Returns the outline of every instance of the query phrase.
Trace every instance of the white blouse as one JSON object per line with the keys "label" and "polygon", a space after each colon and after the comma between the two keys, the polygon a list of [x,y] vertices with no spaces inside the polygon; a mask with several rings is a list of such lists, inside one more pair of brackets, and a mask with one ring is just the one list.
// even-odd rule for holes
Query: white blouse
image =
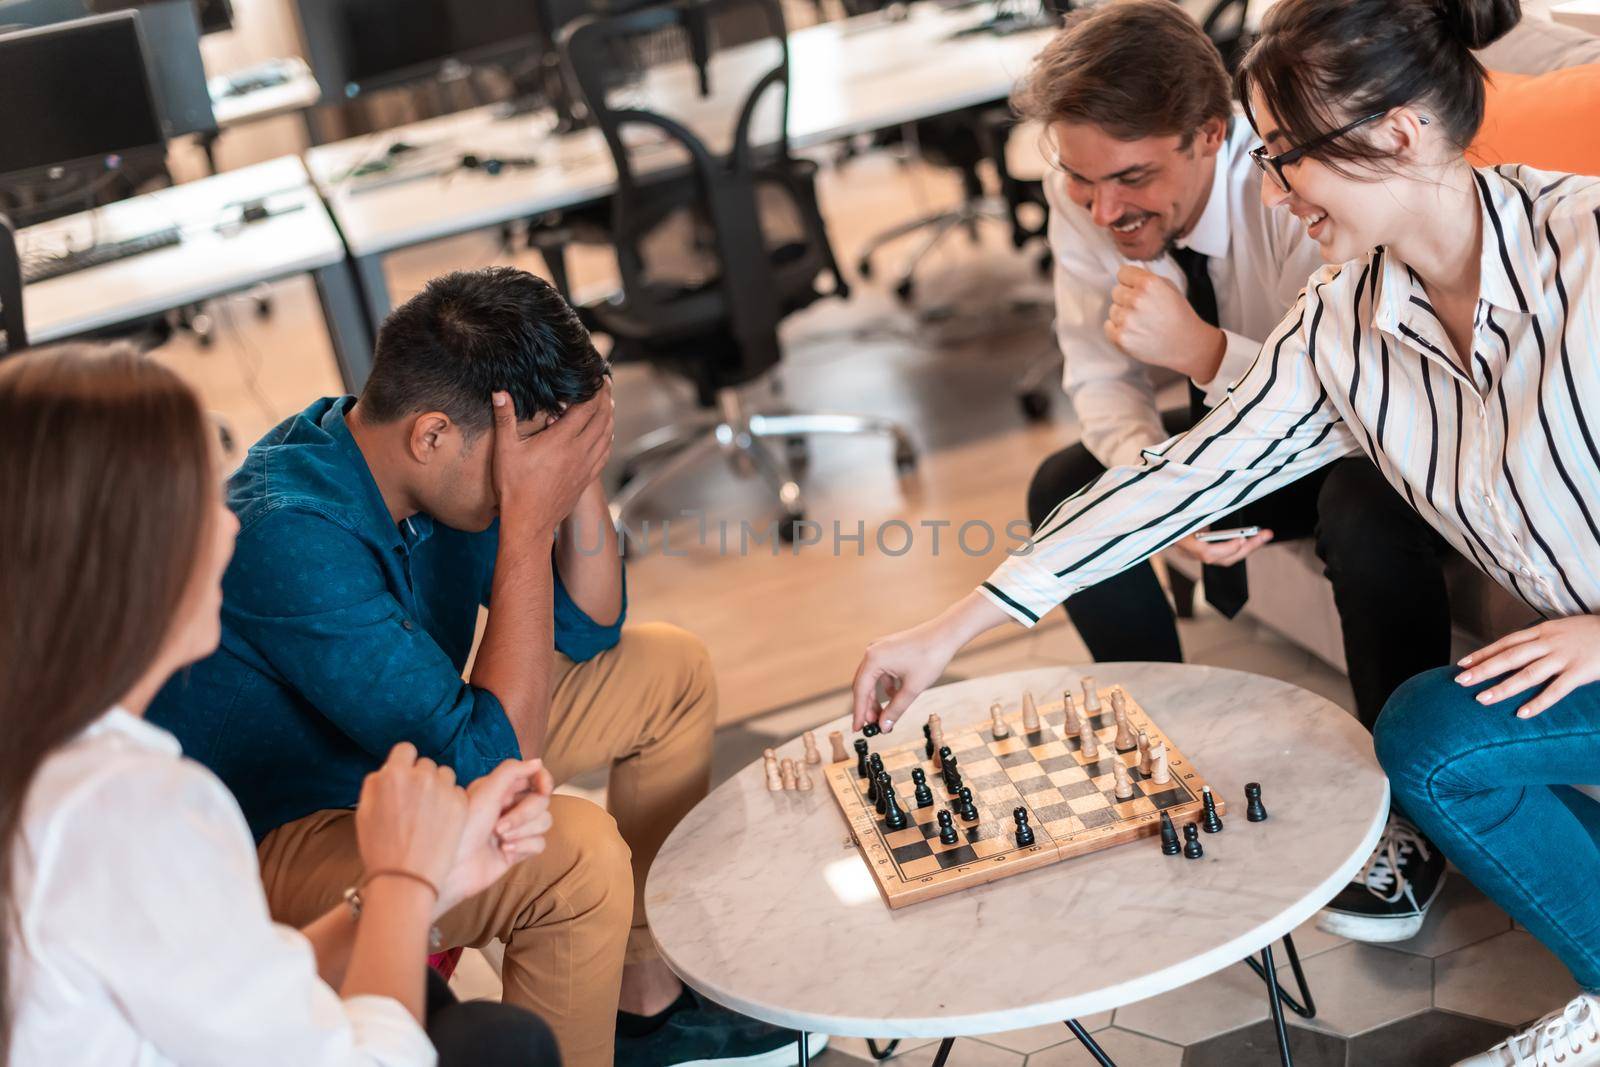
{"label": "white blouse", "polygon": [[310,944],[296,931],[271,923],[250,833],[234,798],[209,771],[185,758],[172,735],[121,709],[112,710],[44,763],[27,797],[16,867],[17,937],[8,937],[13,1023],[11,1061],[14,1067],[125,1067],[174,1064],[431,1067],[437,1057],[423,1030],[398,1001],[367,995],[343,1000],[318,977]]}

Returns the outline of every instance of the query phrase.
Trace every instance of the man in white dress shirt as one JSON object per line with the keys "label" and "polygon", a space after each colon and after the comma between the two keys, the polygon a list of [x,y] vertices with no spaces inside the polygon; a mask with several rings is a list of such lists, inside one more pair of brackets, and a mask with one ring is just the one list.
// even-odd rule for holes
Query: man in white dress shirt
{"label": "man in white dress shirt", "polygon": [[[1141,463],[1141,453],[1188,427],[1207,408],[1230,404],[1229,389],[1255,361],[1262,345],[1323,259],[1294,216],[1263,206],[1260,171],[1248,156],[1256,138],[1247,123],[1233,119],[1228,78],[1216,49],[1179,6],[1163,0],[1106,4],[1076,18],[1043,50],[1016,96],[1018,111],[1046,128],[1050,243],[1055,257],[1056,329],[1065,361],[1065,387],[1082,426],[1082,441],[1047,458],[1036,472],[1028,493],[1029,520],[1038,531],[1061,504],[1113,466]],[[1366,456],[1338,461],[1243,508],[1213,528],[1259,526],[1257,535],[1213,544],[1188,536],[1174,547],[1204,564],[1207,599],[1231,617],[1246,601],[1243,559],[1269,541],[1312,536],[1333,585],[1359,717],[1370,730],[1392,690],[1413,675],[1449,662],[1449,610],[1441,569],[1447,545],[1399,496]],[[1325,930],[1364,940],[1396,940],[1413,935],[1442,880],[1443,859],[1408,833],[1381,845],[1377,857],[1322,917]],[[1147,562],[1073,595],[1064,605],[1095,660],[1182,660],[1173,612]],[[1152,367],[1190,379],[1190,401],[1171,411],[1158,409]]]}

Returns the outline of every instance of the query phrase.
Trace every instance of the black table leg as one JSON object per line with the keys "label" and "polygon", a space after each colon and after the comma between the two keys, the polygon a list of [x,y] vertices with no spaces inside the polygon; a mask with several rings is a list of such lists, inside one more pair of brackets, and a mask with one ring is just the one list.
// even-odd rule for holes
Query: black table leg
{"label": "black table leg", "polygon": [[804,1031],[800,1031],[798,1040],[799,1050],[799,1055],[798,1062],[801,1067],[809,1067],[811,1062],[809,1054],[809,1034]]}
{"label": "black table leg", "polygon": [[1299,956],[1291,935],[1285,934],[1283,941],[1298,988],[1301,1000],[1297,1001],[1279,984],[1267,978],[1267,973],[1253,957],[1247,957],[1245,961],[1255,973],[1270,985],[1276,987],[1277,995],[1282,1004],[1298,1015],[1304,1018],[1314,1018],[1317,1010],[1306,980]]}
{"label": "black table leg", "polygon": [[954,1043],[955,1038],[945,1038],[941,1043],[931,1066],[932,1067],[945,1067],[950,1052]]}
{"label": "black table leg", "polygon": [[1263,949],[1262,956],[1263,976],[1268,988],[1268,995],[1278,1048],[1281,1067],[1293,1067],[1284,1017],[1282,999],[1282,991],[1278,984],[1272,949],[1270,944]]}
{"label": "black table leg", "polygon": [[1085,1049],[1101,1067],[1117,1067],[1113,1062],[1077,1019],[1067,1019],[1065,1024]]}
{"label": "black table leg", "polygon": [[894,1055],[900,1043],[899,1039],[890,1040],[881,1050],[873,1039],[866,1040],[869,1053],[876,1062],[886,1060]]}

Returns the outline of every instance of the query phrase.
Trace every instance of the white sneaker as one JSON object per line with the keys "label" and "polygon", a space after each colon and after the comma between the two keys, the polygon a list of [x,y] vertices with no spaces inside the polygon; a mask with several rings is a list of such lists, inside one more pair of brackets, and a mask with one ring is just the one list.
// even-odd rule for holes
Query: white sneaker
{"label": "white sneaker", "polygon": [[1600,1001],[1590,994],[1581,994],[1563,1008],[1544,1017],[1527,1030],[1518,1034],[1480,1054],[1458,1062],[1454,1067],[1593,1067],[1600,1064]]}

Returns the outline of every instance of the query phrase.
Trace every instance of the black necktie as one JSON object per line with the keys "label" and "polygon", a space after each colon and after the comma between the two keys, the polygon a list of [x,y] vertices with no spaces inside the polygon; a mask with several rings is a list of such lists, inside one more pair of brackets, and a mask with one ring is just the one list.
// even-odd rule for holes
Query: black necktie
{"label": "black necktie", "polygon": [[[1217,299],[1209,273],[1207,256],[1191,248],[1175,247],[1170,252],[1185,275],[1187,298],[1197,316],[1209,325],[1219,326]],[[1226,617],[1231,618],[1237,615],[1248,599],[1248,583],[1243,563],[1227,567],[1203,565],[1202,572],[1205,599]],[[1198,422],[1208,410],[1202,391],[1190,379],[1189,384],[1192,420]]]}

